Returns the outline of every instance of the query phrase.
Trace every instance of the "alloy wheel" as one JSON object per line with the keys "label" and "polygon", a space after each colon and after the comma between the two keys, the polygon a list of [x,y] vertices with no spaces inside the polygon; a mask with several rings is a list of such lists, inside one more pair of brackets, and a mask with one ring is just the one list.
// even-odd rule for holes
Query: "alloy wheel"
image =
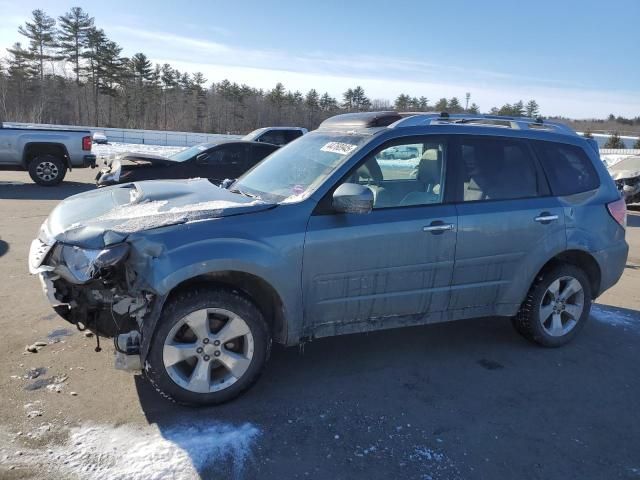
{"label": "alloy wheel", "polygon": [[576,278],[569,276],[564,276],[557,279],[550,284],[542,298],[539,308],[539,320],[545,332],[549,335],[555,337],[563,336],[570,332],[577,324],[584,310],[584,301],[585,297],[582,285]]}
{"label": "alloy wheel", "polygon": [[251,364],[254,351],[254,341],[253,336],[246,322],[239,316],[228,310],[216,308],[209,308],[195,311],[184,317],[174,325],[165,339],[163,350],[163,361],[165,369],[172,380],[184,389],[197,393],[208,393],[223,390],[231,386],[243,376]]}

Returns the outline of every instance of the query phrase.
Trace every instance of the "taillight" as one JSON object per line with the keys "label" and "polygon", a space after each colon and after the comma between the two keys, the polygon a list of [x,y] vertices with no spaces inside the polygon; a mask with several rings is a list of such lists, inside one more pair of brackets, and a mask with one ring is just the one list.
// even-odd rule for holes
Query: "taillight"
{"label": "taillight", "polygon": [[90,136],[86,136],[82,138],[82,149],[86,151],[90,151],[92,147],[92,137]]}
{"label": "taillight", "polygon": [[626,228],[627,222],[627,213],[626,204],[623,198],[621,198],[613,202],[607,204],[607,208],[612,217],[624,228]]}

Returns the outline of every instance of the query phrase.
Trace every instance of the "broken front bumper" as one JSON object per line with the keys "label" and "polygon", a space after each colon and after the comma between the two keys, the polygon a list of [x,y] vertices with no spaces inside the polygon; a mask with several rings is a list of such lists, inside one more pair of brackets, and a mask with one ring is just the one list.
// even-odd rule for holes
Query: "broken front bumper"
{"label": "broken front bumper", "polygon": [[100,170],[100,172],[96,175],[95,180],[98,187],[113,185],[119,183],[120,178],[122,170],[121,164],[118,159],[113,159],[108,162],[106,167]]}

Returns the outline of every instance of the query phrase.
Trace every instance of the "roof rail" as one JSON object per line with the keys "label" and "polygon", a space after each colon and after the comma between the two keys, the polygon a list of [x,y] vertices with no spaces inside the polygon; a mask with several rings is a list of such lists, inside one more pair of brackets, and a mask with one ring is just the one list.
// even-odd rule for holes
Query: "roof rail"
{"label": "roof rail", "polygon": [[472,114],[468,113],[458,114],[449,114],[448,112],[432,113],[412,113],[401,113],[403,118],[390,125],[389,128],[393,128],[445,124],[459,124],[501,128],[546,130],[575,136],[577,133],[569,127],[560,123],[544,121],[541,117],[535,118],[494,115]]}

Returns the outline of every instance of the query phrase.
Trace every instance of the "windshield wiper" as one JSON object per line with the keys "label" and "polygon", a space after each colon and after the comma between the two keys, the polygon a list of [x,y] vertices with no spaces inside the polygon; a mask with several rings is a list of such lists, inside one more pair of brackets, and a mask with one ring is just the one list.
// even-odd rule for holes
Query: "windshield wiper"
{"label": "windshield wiper", "polygon": [[229,190],[229,191],[233,193],[237,193],[251,198],[259,199],[261,198],[257,195],[248,193],[244,191],[243,191],[236,187],[236,188]]}

